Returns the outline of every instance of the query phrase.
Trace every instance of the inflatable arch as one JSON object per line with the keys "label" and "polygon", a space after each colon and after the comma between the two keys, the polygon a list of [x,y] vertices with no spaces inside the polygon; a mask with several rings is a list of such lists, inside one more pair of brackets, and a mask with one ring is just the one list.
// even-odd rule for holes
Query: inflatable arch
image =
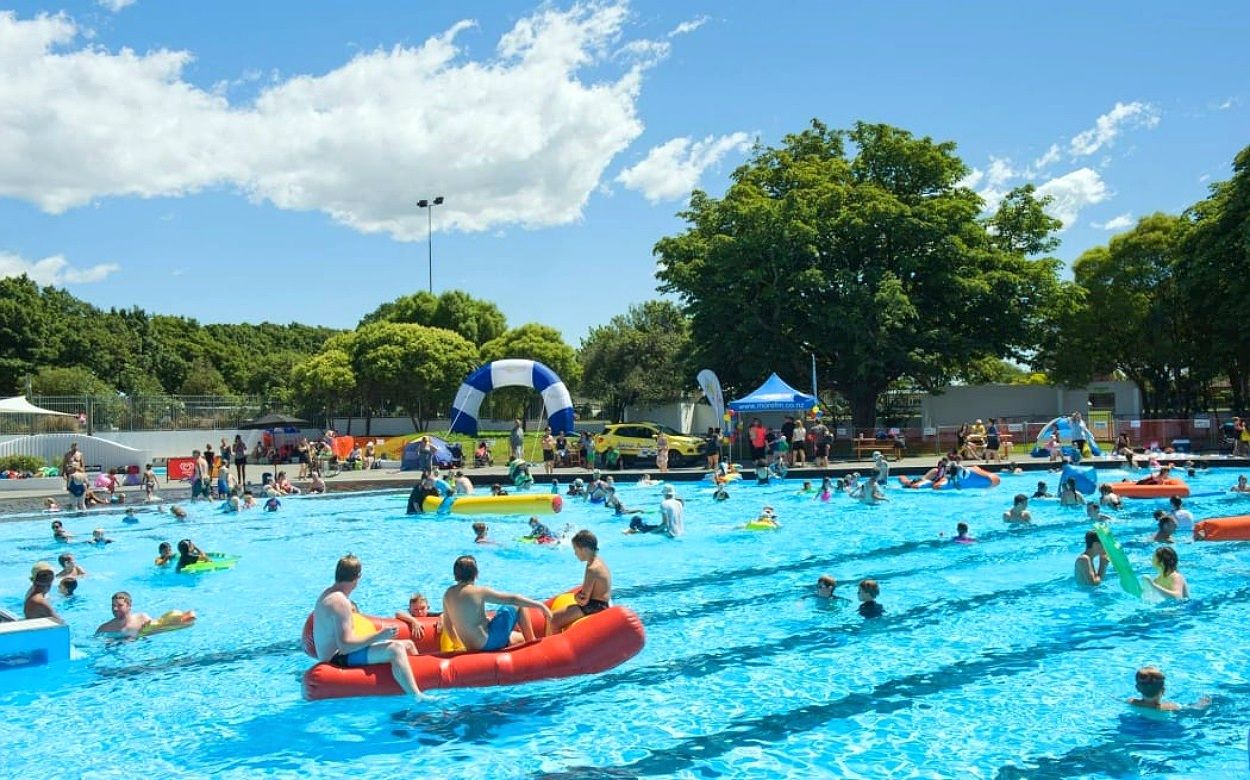
{"label": "inflatable arch", "polygon": [[497,388],[511,386],[530,387],[542,395],[552,431],[570,434],[574,433],[574,416],[571,396],[565,384],[549,367],[536,361],[520,359],[505,359],[488,363],[475,371],[466,378],[456,394],[451,413],[451,431],[477,437],[478,431],[478,412],[482,401],[486,394]]}

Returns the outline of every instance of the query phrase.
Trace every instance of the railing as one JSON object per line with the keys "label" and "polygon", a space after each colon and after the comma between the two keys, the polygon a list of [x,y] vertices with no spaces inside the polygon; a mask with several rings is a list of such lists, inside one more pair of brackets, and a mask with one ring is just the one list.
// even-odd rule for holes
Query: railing
{"label": "railing", "polygon": [[272,411],[290,413],[284,406],[268,402],[260,397],[163,395],[158,396],[87,395],[83,396],[34,396],[29,399],[35,406],[72,415],[68,417],[0,416],[0,431],[8,433],[86,432],[111,431],[232,429],[264,412]]}

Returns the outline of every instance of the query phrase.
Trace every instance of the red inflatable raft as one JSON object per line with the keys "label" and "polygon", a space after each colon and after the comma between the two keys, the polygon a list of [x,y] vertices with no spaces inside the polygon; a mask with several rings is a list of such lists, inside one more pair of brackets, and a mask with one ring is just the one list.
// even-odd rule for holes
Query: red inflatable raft
{"label": "red inflatable raft", "polygon": [[1168,498],[1172,496],[1188,497],[1190,493],[1188,485],[1178,479],[1169,479],[1155,484],[1139,484],[1135,482],[1125,482],[1111,483],[1112,491],[1121,497],[1132,498]]}
{"label": "red inflatable raft", "polygon": [[1195,541],[1250,541],[1250,515],[1237,516],[1207,519],[1196,523],[1193,528],[1193,537]]}
{"label": "red inflatable raft", "polygon": [[[529,612],[538,640],[493,652],[440,653],[436,617],[420,619],[425,635],[416,643],[420,654],[408,658],[417,686],[422,690],[509,685],[541,680],[599,673],[615,667],[637,654],[645,644],[645,631],[637,615],[627,608],[616,606],[583,618],[558,634],[541,638],[546,626],[544,616],[535,609]],[[308,670],[303,677],[303,694],[310,700],[403,694],[388,664],[351,668],[342,668],[319,662]],[[397,626],[399,639],[411,639],[406,625],[396,620],[366,616],[376,627]],[[303,638],[305,652],[315,657],[311,614],[304,625]]]}

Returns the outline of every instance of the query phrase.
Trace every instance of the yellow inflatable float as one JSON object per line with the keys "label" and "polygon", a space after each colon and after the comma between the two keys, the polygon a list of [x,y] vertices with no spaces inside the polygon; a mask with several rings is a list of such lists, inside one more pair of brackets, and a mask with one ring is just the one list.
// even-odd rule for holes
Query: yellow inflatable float
{"label": "yellow inflatable float", "polygon": [[469,495],[453,496],[449,510],[443,508],[446,499],[435,496],[428,496],[424,499],[423,508],[426,513],[436,513],[450,511],[451,514],[470,515],[505,514],[553,514],[561,512],[563,501],[560,495],[548,493],[524,493],[499,496],[484,495],[480,496]]}

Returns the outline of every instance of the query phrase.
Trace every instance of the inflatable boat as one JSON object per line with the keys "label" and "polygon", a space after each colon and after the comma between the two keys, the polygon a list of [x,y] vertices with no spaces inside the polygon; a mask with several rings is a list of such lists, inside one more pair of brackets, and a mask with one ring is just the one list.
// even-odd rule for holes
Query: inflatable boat
{"label": "inflatable boat", "polygon": [[964,474],[957,479],[950,476],[945,476],[935,481],[924,479],[910,480],[905,477],[899,477],[900,484],[905,487],[913,489],[928,488],[938,490],[963,489],[981,489],[995,487],[1001,483],[1000,477],[977,466],[968,466],[963,468]]}
{"label": "inflatable boat", "polygon": [[[555,514],[562,510],[563,500],[560,495],[548,493],[526,493],[497,496],[487,495],[461,495],[444,498],[436,496],[428,496],[424,499],[423,508],[426,513],[450,512],[451,514],[474,515],[503,514]],[[444,502],[450,502],[449,508],[444,508]]]}
{"label": "inflatable boat", "polygon": [[1194,523],[1193,531],[1193,537],[1195,541],[1250,541],[1250,515],[1213,518]]}
{"label": "inflatable boat", "polygon": [[1135,482],[1125,482],[1111,483],[1112,491],[1121,497],[1130,498],[1168,498],[1173,496],[1188,497],[1190,493],[1188,485],[1179,480],[1170,478],[1161,482],[1152,484],[1139,484]]}
{"label": "inflatable boat", "polygon": [[[615,667],[637,654],[645,644],[645,631],[637,615],[626,607],[614,606],[601,612],[583,617],[560,633],[542,637],[546,624],[543,615],[535,609],[529,612],[538,640],[497,651],[441,652],[437,617],[418,619],[424,630],[422,638],[416,642],[420,654],[407,658],[420,690],[509,685],[535,681],[599,673]],[[391,695],[401,695],[403,691],[395,680],[388,663],[343,669],[322,661],[309,669],[303,676],[303,695],[309,700]],[[411,639],[407,625],[392,619],[358,616],[378,629],[395,625],[398,639]],[[314,655],[311,614],[304,625],[303,639],[305,651]]]}

